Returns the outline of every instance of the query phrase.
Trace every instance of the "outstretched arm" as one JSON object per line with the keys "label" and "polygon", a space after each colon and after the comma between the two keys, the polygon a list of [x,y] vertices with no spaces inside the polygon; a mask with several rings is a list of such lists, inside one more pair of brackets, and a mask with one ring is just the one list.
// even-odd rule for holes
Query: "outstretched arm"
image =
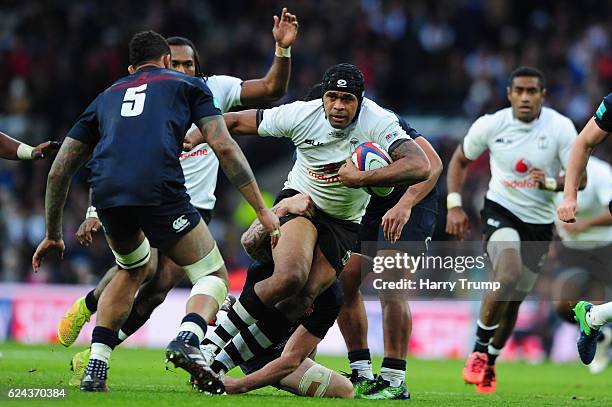
{"label": "outstretched arm", "polygon": [[268,233],[271,234],[273,248],[276,244],[280,234],[279,230],[280,228],[278,217],[272,213],[265,203],[262,197],[251,168],[249,164],[237,143],[230,137],[224,121],[221,116],[211,116],[198,120],[197,125],[206,141],[212,148],[219,160],[222,169],[230,181],[239,191],[256,212],[258,218]]}
{"label": "outstretched arm", "polygon": [[276,48],[274,60],[270,68],[264,78],[248,80],[243,83],[240,95],[241,102],[245,105],[250,105],[267,101],[273,101],[278,99],[284,95],[287,89],[290,77],[291,67],[290,49],[296,38],[298,30],[298,22],[296,16],[288,12],[286,8],[283,8],[280,18],[274,15],[274,26],[272,31],[276,44]]}
{"label": "outstretched arm", "polygon": [[321,340],[312,334],[301,325],[294,332],[289,339],[280,357],[270,362],[259,370],[253,373],[239,379],[225,377],[224,381],[227,393],[232,394],[242,393],[254,390],[269,385],[273,385],[278,383],[285,377],[294,372],[315,348]]}
{"label": "outstretched arm", "polygon": [[44,142],[35,147],[30,146],[14,139],[2,132],[0,132],[0,158],[12,160],[33,160],[46,158],[51,153],[58,150],[61,146],[61,142],[51,141]]}
{"label": "outstretched arm", "polygon": [[[257,114],[258,110],[253,109],[236,112],[225,113],[223,116],[227,130],[230,134],[239,135],[253,135],[257,134]],[[206,135],[205,137],[199,128],[195,128],[188,131],[184,139],[183,146],[183,151],[188,151],[192,149],[196,146],[207,141]]]}

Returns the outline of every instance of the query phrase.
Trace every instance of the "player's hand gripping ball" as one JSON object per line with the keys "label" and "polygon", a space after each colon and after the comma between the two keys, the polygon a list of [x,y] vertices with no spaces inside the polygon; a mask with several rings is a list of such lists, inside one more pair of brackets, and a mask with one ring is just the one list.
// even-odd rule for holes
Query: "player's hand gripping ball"
{"label": "player's hand gripping ball", "polygon": [[[364,171],[369,171],[388,166],[392,161],[391,157],[376,143],[372,142],[366,142],[357,146],[357,147],[352,155],[352,160],[359,170]],[[368,193],[382,197],[388,196],[393,191],[394,187],[382,186],[369,186],[364,188]]]}

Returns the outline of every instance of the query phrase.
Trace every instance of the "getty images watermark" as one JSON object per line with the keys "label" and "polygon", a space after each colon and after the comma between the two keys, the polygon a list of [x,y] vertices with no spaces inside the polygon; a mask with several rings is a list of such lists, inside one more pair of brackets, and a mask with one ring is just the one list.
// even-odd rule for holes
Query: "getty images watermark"
{"label": "getty images watermark", "polygon": [[[612,287],[612,264],[609,260],[609,249],[598,242],[581,242],[580,246],[569,249],[558,242],[535,241],[523,242],[436,241],[432,242],[401,242],[394,244],[383,242],[363,242],[360,247],[361,261],[361,292],[369,299],[383,298],[409,300],[434,300],[442,299],[479,301],[485,296],[492,300],[507,301],[523,300],[526,293],[543,300],[575,300],[577,295],[587,289],[592,293],[603,287]],[[495,270],[488,254],[497,253],[497,260],[508,255],[507,250],[519,251],[522,264],[510,261],[521,268],[510,272],[519,276],[519,281],[511,282],[507,275],[500,278],[499,269]],[[601,297],[607,299],[607,293],[602,292]]]}
{"label": "getty images watermark", "polygon": [[[468,271],[486,271],[486,255],[473,256],[467,255],[452,256],[428,255],[424,253],[414,256],[407,253],[396,252],[390,255],[376,255],[372,260],[372,273],[381,275],[386,271],[406,270],[411,275],[415,275],[417,271],[432,270],[440,270],[462,274]],[[465,290],[489,290],[496,291],[501,288],[501,283],[496,281],[472,281],[468,278],[458,278],[454,281],[442,281],[427,277],[409,278],[404,278],[389,281],[382,277],[374,278],[372,285],[375,290],[446,290],[453,293],[456,289]]]}

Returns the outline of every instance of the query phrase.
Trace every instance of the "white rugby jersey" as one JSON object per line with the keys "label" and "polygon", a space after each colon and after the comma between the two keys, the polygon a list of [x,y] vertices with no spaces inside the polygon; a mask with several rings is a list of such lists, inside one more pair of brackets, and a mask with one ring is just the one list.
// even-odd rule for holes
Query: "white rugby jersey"
{"label": "white rugby jersey", "polygon": [[[578,190],[577,201],[577,220],[579,221],[601,215],[603,211],[607,212],[609,203],[612,199],[612,167],[607,163],[595,157],[590,157],[586,168],[587,174],[587,183],[584,190]],[[574,235],[568,234],[563,228],[562,222],[556,219],[558,233],[562,239],[565,246],[572,248],[585,249],[605,246],[612,243],[612,226],[600,226],[590,227],[580,234]],[[556,201],[557,207],[563,200],[563,192],[557,194]]]}
{"label": "white rugby jersey", "polygon": [[562,169],[566,167],[571,147],[577,135],[576,129],[568,118],[552,109],[543,107],[540,116],[529,124],[514,118],[511,108],[502,109],[493,114],[482,116],[473,123],[463,142],[463,152],[468,159],[475,160],[487,149],[490,153],[491,178],[486,197],[506,208],[524,222],[535,224],[549,224],[553,222],[556,213],[555,192],[538,189],[537,184],[529,180],[529,170],[534,167],[542,169],[548,177],[557,177]]}
{"label": "white rugby jersey", "polygon": [[[189,152],[183,152],[180,157],[180,161],[185,178],[185,184],[187,191],[191,198],[191,204],[197,208],[210,210],[214,208],[216,198],[214,194],[216,186],[219,166],[219,162],[213,151],[207,143],[203,143],[198,145]],[[206,83],[215,98],[219,102],[222,112],[226,112],[232,107],[241,105],[240,96],[242,88],[242,80],[235,77],[219,75],[206,78]],[[192,124],[192,129],[196,126]]]}
{"label": "white rugby jersey", "polygon": [[291,139],[296,147],[297,159],[284,186],[308,194],[319,209],[331,216],[340,219],[358,222],[364,214],[370,196],[361,188],[349,188],[341,184],[338,177],[338,170],[359,144],[369,141],[376,142],[387,151],[393,142],[402,139],[411,139],[400,126],[396,115],[382,108],[371,100],[364,98],[358,119],[345,129],[336,129],[331,126],[325,116],[323,105],[321,99],[305,102],[300,101],[265,110],[257,131],[260,136],[286,137]]}

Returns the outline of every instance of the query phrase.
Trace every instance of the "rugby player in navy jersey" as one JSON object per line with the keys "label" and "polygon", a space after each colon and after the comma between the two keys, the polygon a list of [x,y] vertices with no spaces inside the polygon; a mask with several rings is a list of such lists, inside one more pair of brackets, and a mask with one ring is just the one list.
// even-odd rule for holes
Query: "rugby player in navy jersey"
{"label": "rugby player in navy jersey", "polygon": [[[195,46],[189,39],[181,37],[169,37],[167,41],[171,48],[172,68],[187,75],[202,78],[213,94],[223,112],[228,111],[235,106],[248,105],[279,99],[285,92],[289,82],[291,67],[290,50],[297,36],[298,28],[297,17],[284,8],[280,16],[274,16],[274,25],[272,32],[276,45],[275,57],[266,75],[262,78],[246,80],[226,75],[205,76],[202,69],[200,58]],[[184,272],[166,256],[152,249],[151,261],[147,265],[149,279],[139,290],[129,315],[119,332],[119,342],[122,342],[144,325],[156,307],[164,301],[168,292],[184,278]],[[212,218],[212,213],[216,200],[214,192],[216,187],[219,162],[207,143],[202,143],[179,155],[185,179],[185,185],[193,206],[200,212],[204,221],[208,224]],[[65,346],[71,346],[76,340],[84,325],[96,311],[99,297],[117,269],[116,265],[108,270],[95,288],[75,301],[60,322],[57,333],[58,341]],[[80,243],[88,247],[92,240],[92,233],[101,230],[95,207],[89,206],[85,219],[77,232],[77,237]],[[80,383],[89,354],[89,348],[74,355],[71,362],[71,369],[75,372],[68,383],[75,386]],[[196,126],[192,125],[190,131],[199,132]]]}
{"label": "rugby player in navy jersey", "polygon": [[37,160],[47,158],[52,153],[58,150],[61,144],[60,142],[54,141],[49,141],[42,143],[35,147],[33,147],[27,144],[14,139],[2,132],[0,132],[0,158],[10,160]]}
{"label": "rugby player in navy jersey", "polygon": [[[171,64],[170,48],[163,37],[152,31],[137,33],[130,42],[130,75],[117,81],[93,101],[69,132],[49,173],[46,197],[46,237],[39,245],[32,259],[33,270],[37,271],[43,258],[54,252],[63,257],[62,214],[71,178],[81,166],[90,159],[92,202],[96,207],[110,247],[120,268],[100,297],[96,328],[93,332],[90,359],[80,387],[84,391],[106,391],[108,359],[117,341],[117,333],[127,317],[137,290],[146,277],[145,266],[150,257],[150,243],[159,248],[184,270],[194,286],[177,336],[166,348],[166,357],[198,379],[201,390],[213,393],[224,393],[223,384],[205,363],[198,346],[205,333],[208,321],[215,315],[227,292],[227,272],[221,255],[198,211],[190,204],[179,159],[184,136],[191,123],[196,123],[202,134],[217,156],[227,177],[254,208],[258,218],[270,235],[272,246],[277,243],[280,235],[278,218],[266,207],[247,161],[238,146],[229,135],[223,119],[210,91],[203,81],[168,69]],[[139,159],[133,159],[134,150],[139,152]]]}
{"label": "rugby player in navy jersey", "polygon": [[[585,173],[588,160],[593,148],[604,141],[612,131],[612,93],[610,93],[603,100],[592,118],[578,136],[570,152],[563,193],[564,200],[557,209],[557,213],[560,220],[570,223],[576,222],[577,201],[577,196],[581,177]],[[600,328],[612,320],[612,302],[599,305],[594,305],[587,301],[579,301],[574,308],[575,318],[580,327],[580,336],[577,343],[579,355],[583,363],[590,364],[595,356],[597,345],[597,341],[601,334]],[[612,225],[612,217],[599,217],[597,226]],[[608,204],[610,213],[612,214],[612,200]],[[607,180],[609,184],[612,180]]]}
{"label": "rugby player in navy jersey", "polygon": [[[395,248],[393,242],[417,242],[423,246],[415,255],[427,251],[426,243],[432,236],[438,212],[438,195],[436,184],[443,168],[441,159],[428,141],[402,118],[398,115],[399,124],[411,138],[423,149],[431,164],[430,176],[426,180],[411,186],[398,186],[386,197],[372,196],[362,219],[357,244],[340,277],[345,295],[345,303],[338,318],[338,324],[347,345],[349,362],[352,370],[350,378],[355,388],[355,397],[370,399],[406,399],[410,397],[405,382],[406,361],[412,324],[409,306],[405,297],[394,298],[388,293],[379,293],[383,315],[384,357],[380,373],[376,379],[373,374],[367,339],[368,323],[362,296],[359,289],[362,279],[362,258],[370,260],[375,256],[395,256],[399,249]],[[394,281],[407,277],[409,270],[400,270],[394,269],[387,271],[386,277],[391,274]]]}

